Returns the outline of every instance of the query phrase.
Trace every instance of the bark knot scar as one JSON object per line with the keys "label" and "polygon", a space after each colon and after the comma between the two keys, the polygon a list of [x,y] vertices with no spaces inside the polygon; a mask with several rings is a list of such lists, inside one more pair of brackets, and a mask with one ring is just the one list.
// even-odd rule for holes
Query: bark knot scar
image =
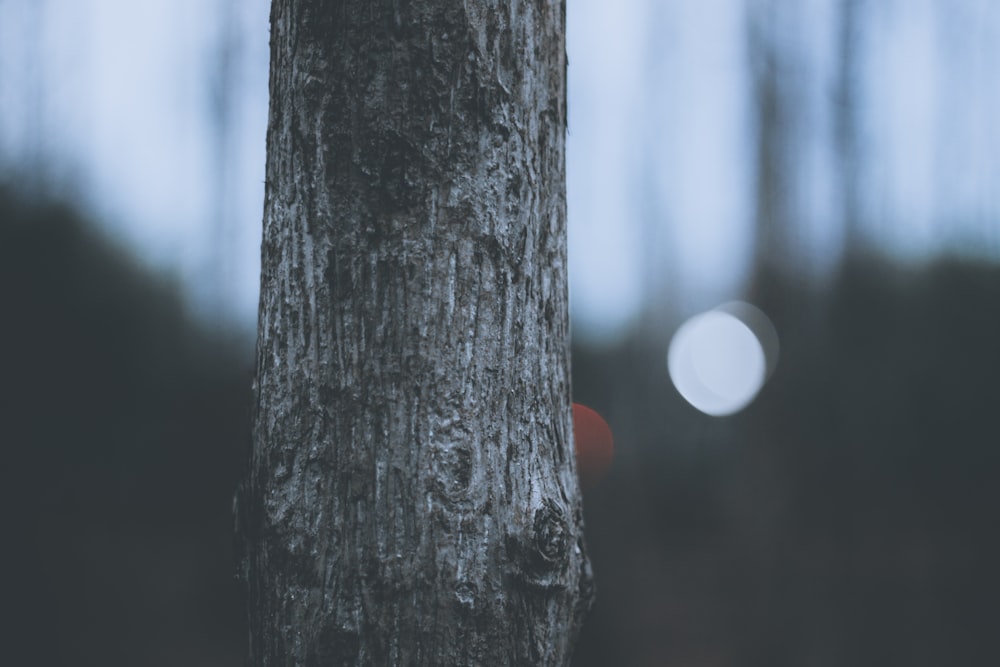
{"label": "bark knot scar", "polygon": [[569,552],[568,546],[570,541],[569,529],[564,514],[554,501],[546,498],[541,509],[536,510],[533,521],[534,543],[534,555],[538,566],[543,569],[550,569],[567,564]]}
{"label": "bark knot scar", "polygon": [[517,577],[532,586],[544,588],[558,588],[566,585],[566,574],[569,568],[573,541],[566,512],[552,499],[545,499],[540,507],[535,510],[530,528],[520,539],[509,539],[508,549],[517,568]]}
{"label": "bark knot scar", "polygon": [[467,446],[453,444],[445,446],[434,446],[431,450],[431,457],[434,467],[434,474],[428,482],[431,490],[441,502],[448,503],[460,502],[467,499],[473,472],[474,458],[472,453]]}

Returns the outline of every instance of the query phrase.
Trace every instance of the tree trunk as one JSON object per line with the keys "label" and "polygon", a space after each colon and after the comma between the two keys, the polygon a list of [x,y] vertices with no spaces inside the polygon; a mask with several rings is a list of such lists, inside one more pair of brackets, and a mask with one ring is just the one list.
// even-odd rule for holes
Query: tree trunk
{"label": "tree trunk", "polygon": [[562,0],[345,0],[273,0],[271,21],[271,88],[253,444],[248,478],[236,504],[249,609],[251,665],[566,665],[592,592],[573,451],[569,382],[564,179],[565,85],[564,4]]}

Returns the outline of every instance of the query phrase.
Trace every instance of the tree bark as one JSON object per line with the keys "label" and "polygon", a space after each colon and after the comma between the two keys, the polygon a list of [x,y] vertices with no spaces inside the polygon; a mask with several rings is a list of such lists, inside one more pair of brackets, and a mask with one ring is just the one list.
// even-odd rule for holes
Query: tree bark
{"label": "tree bark", "polygon": [[248,477],[237,498],[237,526],[248,599],[251,665],[566,665],[592,594],[573,450],[569,377],[564,164],[565,98],[564,0],[273,0],[271,20],[271,88],[253,440]]}

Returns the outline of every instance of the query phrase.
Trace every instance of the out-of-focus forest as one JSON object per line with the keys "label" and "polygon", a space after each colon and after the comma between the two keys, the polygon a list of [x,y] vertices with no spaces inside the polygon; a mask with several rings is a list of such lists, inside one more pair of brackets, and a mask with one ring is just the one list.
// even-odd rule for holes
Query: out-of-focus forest
{"label": "out-of-focus forest", "polygon": [[[761,1],[738,4],[745,86],[732,94],[744,103],[750,262],[744,278],[727,296],[752,302],[770,317],[781,343],[775,372],[749,407],[731,417],[710,417],[688,405],[671,384],[664,361],[671,334],[696,304],[668,265],[678,227],[700,221],[657,218],[662,195],[655,179],[636,176],[644,283],[641,313],[616,337],[578,338],[572,356],[574,399],[600,410],[615,431],[616,459],[608,478],[585,496],[587,536],[599,594],[573,661],[576,666],[739,667],[994,664],[1000,657],[993,635],[1000,554],[1000,442],[996,422],[1000,365],[1000,162],[973,149],[997,143],[996,100],[979,89],[996,81],[1000,48],[987,48],[1000,26],[996,10],[984,2],[859,0],[795,3]],[[153,268],[77,197],[49,151],[0,153],[0,440],[6,458],[0,474],[7,525],[4,664],[75,665],[242,665],[246,642],[240,590],[233,577],[231,497],[248,446],[252,331],[208,317],[185,282]],[[914,165],[879,158],[896,125],[907,126],[932,156],[925,181],[896,175]],[[930,28],[939,38],[936,52],[894,68],[878,45],[901,33],[919,35]],[[681,107],[687,98],[656,77],[677,54],[665,43],[649,57],[644,82],[664,104]],[[906,103],[887,112],[878,91],[908,87],[923,91],[934,121],[915,122]],[[220,48],[214,123],[226,127],[226,48]],[[225,202],[212,205],[229,227],[236,224]],[[680,59],[691,79],[706,64]],[[917,254],[905,243],[908,234],[926,241]],[[225,224],[206,236],[225,247]],[[230,148],[220,139],[218,167]],[[821,221],[836,231],[815,235]]]}

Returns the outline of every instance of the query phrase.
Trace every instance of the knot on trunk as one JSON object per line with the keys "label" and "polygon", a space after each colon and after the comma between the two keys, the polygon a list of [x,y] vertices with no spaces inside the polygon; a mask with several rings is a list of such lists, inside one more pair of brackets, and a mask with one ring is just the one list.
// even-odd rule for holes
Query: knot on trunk
{"label": "knot on trunk", "polygon": [[555,588],[567,586],[566,575],[572,559],[572,547],[574,543],[566,511],[551,499],[545,499],[540,507],[535,510],[530,529],[519,538],[513,538],[508,541],[508,549],[517,568],[518,578],[531,585],[544,588]]}
{"label": "knot on trunk", "polygon": [[455,444],[449,445],[435,445],[431,447],[430,456],[433,467],[432,475],[427,482],[428,488],[435,496],[437,500],[448,506],[467,501],[473,474],[474,458],[472,451],[466,446]]}
{"label": "knot on trunk", "polygon": [[563,512],[554,501],[547,499],[541,508],[535,512],[533,524],[534,556],[536,567],[542,570],[550,570],[560,566],[567,567],[569,552],[568,547],[570,540],[569,527]]}

